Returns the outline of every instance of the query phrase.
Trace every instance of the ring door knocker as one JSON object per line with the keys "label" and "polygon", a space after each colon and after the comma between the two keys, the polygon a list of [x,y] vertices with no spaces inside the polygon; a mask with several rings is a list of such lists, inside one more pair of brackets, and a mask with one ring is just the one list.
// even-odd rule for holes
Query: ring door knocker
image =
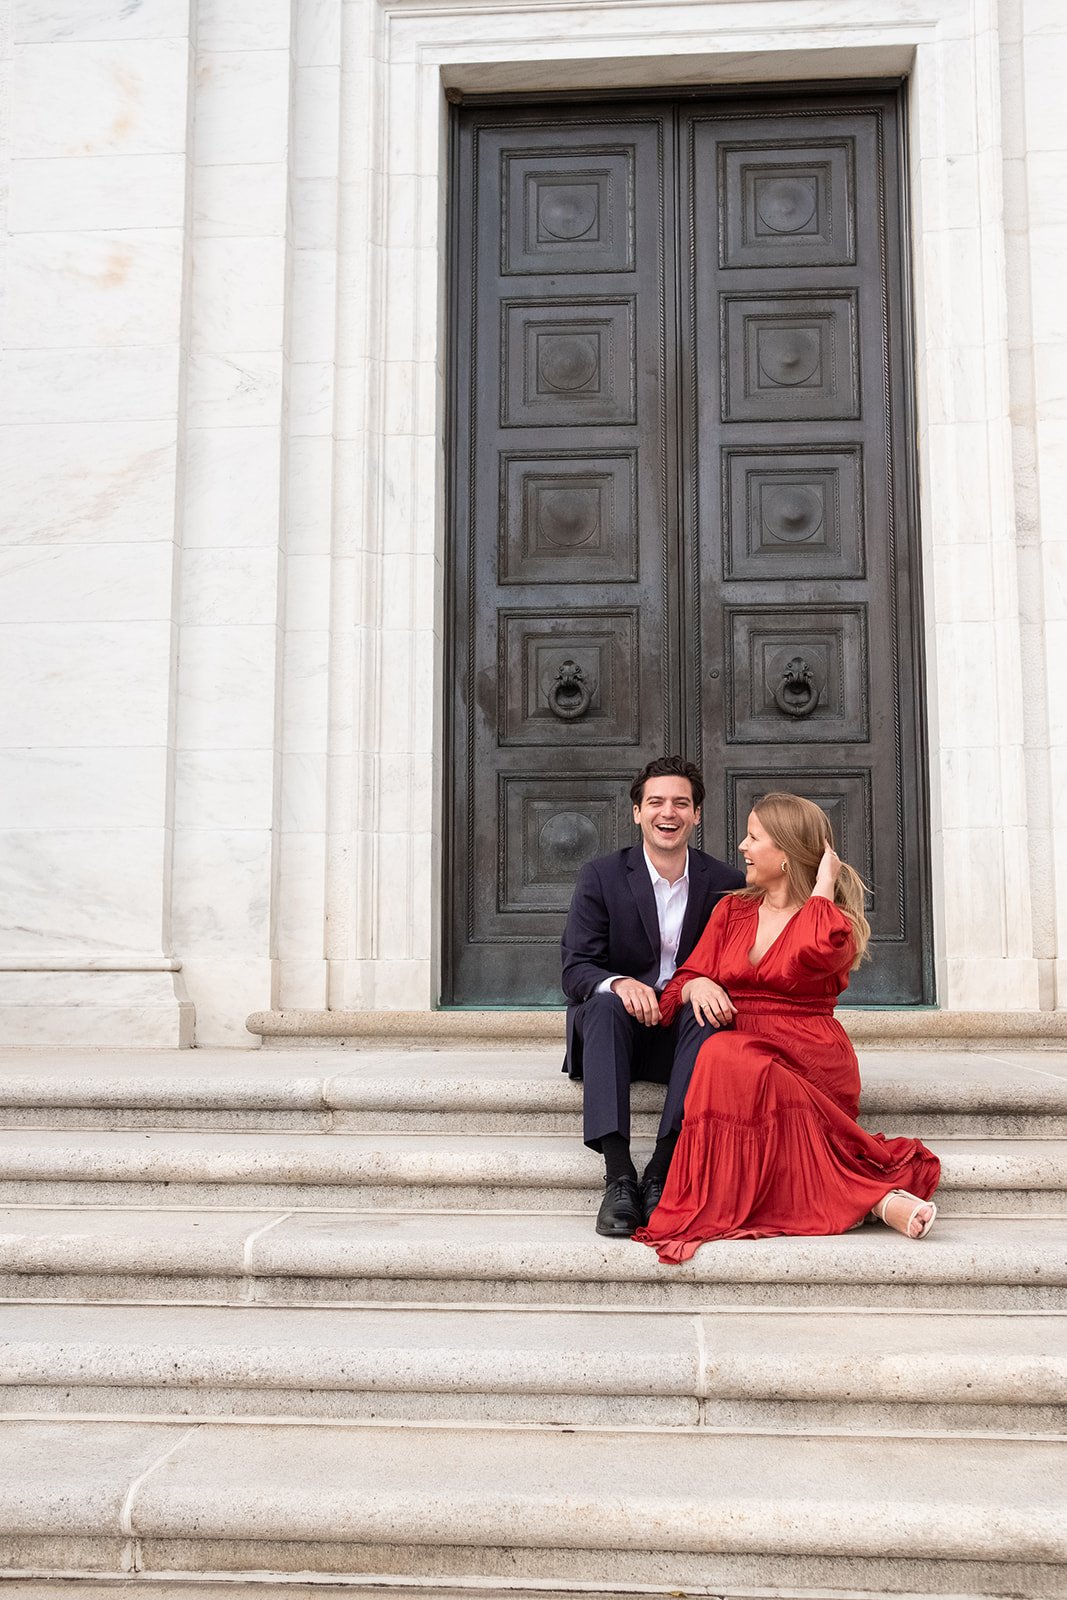
{"label": "ring door knocker", "polygon": [[804,658],[797,656],[788,662],[774,691],[774,700],[779,709],[787,715],[798,718],[809,716],[815,709],[819,696],[819,688],[815,681],[814,675]]}
{"label": "ring door knocker", "polygon": [[583,715],[589,708],[592,696],[584,678],[582,668],[573,661],[567,660],[561,665],[547,697],[550,710],[562,721],[572,721]]}

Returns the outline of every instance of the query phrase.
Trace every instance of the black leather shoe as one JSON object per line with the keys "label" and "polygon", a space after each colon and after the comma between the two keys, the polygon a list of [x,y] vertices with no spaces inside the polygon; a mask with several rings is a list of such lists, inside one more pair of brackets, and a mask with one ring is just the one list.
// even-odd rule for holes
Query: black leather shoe
{"label": "black leather shoe", "polygon": [[664,1180],[655,1176],[643,1178],[640,1185],[640,1193],[642,1206],[643,1222],[647,1225],[652,1214],[658,1205],[662,1196],[664,1188]]}
{"label": "black leather shoe", "polygon": [[628,1238],[643,1224],[641,1194],[637,1180],[626,1177],[607,1181],[605,1187],[605,1194],[597,1215],[596,1232],[605,1237]]}

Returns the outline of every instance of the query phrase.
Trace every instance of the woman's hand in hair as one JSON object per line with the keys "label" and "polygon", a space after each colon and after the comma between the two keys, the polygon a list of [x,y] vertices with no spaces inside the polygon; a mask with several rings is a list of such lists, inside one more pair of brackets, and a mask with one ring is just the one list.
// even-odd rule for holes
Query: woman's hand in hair
{"label": "woman's hand in hair", "polygon": [[816,879],[812,892],[812,896],[820,896],[833,900],[835,896],[835,885],[842,868],[842,861],[827,841],[818,869]]}

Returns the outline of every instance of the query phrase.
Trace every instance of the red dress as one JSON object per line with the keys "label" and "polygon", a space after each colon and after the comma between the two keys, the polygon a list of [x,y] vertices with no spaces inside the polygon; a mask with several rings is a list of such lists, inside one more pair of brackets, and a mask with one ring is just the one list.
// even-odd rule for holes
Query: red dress
{"label": "red dress", "polygon": [[850,921],[830,899],[813,896],[803,905],[755,965],[748,958],[756,940],[759,899],[728,896],[719,902],[685,967],[678,970],[660,999],[662,1021],[669,1025],[681,1007],[681,988],[689,979],[708,975],[728,992],[737,1012],[732,1027],[714,1034],[700,1049],[685,1103],[684,1120],[661,1203],[635,1239],[656,1248],[661,1262],[675,1264],[690,1258],[702,1242],[712,1239],[841,1234],[857,1223],[890,1188],[905,1188],[926,1200],[935,1192],[941,1163],[920,1141],[866,1133],[856,1122],[860,1087],[857,1058],[847,1035],[833,1014],[836,998],[846,987],[854,947]]}

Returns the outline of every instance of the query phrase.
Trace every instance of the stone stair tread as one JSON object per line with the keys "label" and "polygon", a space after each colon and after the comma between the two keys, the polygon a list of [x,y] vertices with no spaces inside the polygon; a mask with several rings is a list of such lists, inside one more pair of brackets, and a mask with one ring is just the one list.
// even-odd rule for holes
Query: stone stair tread
{"label": "stone stair tread", "polygon": [[1022,1272],[1028,1281],[1067,1285],[1067,1227],[1061,1217],[947,1217],[919,1244],[875,1225],[842,1236],[710,1242],[682,1266],[663,1267],[643,1245],[598,1238],[586,1216],[552,1212],[261,1211],[61,1207],[11,1207],[0,1210],[0,1270],[10,1272],[208,1272],[230,1276],[404,1276],[426,1279],[492,1280],[501,1276],[539,1281],[572,1280],[639,1282],[881,1282],[894,1277],[913,1282],[997,1281]]}
{"label": "stone stair tread", "polygon": [[[17,1592],[8,1580],[8,1600],[115,1600],[354,1600],[354,1586],[348,1579],[316,1578],[313,1587],[299,1576],[258,1574],[190,1582],[188,1576],[172,1577],[158,1573],[143,1579],[133,1575],[114,1581],[96,1581],[82,1577],[19,1576]],[[626,1600],[650,1591],[663,1597],[667,1592],[663,1585],[610,1592],[600,1586],[568,1588],[553,1583],[550,1589],[517,1587],[513,1579],[474,1579],[463,1581],[464,1600],[547,1600]],[[753,1587],[717,1586],[717,1600],[932,1600],[931,1595],[849,1587],[830,1590],[760,1585]],[[430,1580],[405,1585],[408,1600],[457,1600],[456,1586],[439,1587]],[[358,1600],[401,1600],[396,1585],[388,1581],[369,1581],[361,1576],[358,1582]],[[976,1595],[938,1595],[935,1600],[976,1600]]]}
{"label": "stone stair tread", "polygon": [[[190,1130],[110,1130],[0,1129],[0,1182],[58,1180],[148,1182],[193,1181],[211,1185],[251,1183],[358,1182],[399,1186],[422,1181],[469,1186],[515,1184],[525,1187],[586,1189],[600,1184],[603,1169],[598,1157],[567,1134],[315,1133]],[[1067,1189],[1067,1140],[944,1138],[937,1140],[946,1188],[997,1188]]]}
{"label": "stone stair tread", "polygon": [[[562,1075],[560,1048],[556,1045],[532,1049],[423,1049],[329,1050],[59,1051],[0,1051],[0,1107],[81,1107],[286,1110],[302,1111],[421,1108],[428,1109],[566,1110],[580,1105],[580,1088]],[[1000,1109],[1064,1110],[1067,1106],[1067,1051],[903,1051],[860,1051],[865,1110]],[[662,1099],[662,1090],[652,1084],[635,1085],[635,1106],[653,1109]]]}
{"label": "stone stair tread", "polygon": [[[595,1551],[606,1573],[618,1555],[636,1551],[897,1557],[1050,1563],[1067,1559],[1062,1487],[1067,1461],[1065,1442],[945,1437],[795,1437],[696,1430],[562,1430],[507,1427],[140,1423],[68,1419],[0,1421],[0,1524],[13,1536],[141,1540],[144,1566],[151,1566],[153,1541],[235,1541],[277,1548],[280,1542],[301,1545],[305,1571],[309,1544],[446,1547],[579,1552],[586,1562]],[[624,1493],[619,1462],[627,1462]]]}
{"label": "stone stair tread", "polygon": [[899,1273],[916,1282],[965,1281],[1027,1262],[1029,1271],[1049,1282],[1067,1281],[1067,1231],[1057,1218],[1044,1230],[1036,1218],[1001,1223],[998,1253],[991,1233],[982,1233],[984,1256],[975,1247],[975,1223],[948,1218],[923,1244],[937,1247],[920,1259],[915,1242],[875,1226],[846,1236],[710,1242],[681,1267],[663,1267],[647,1247],[597,1238],[586,1217],[552,1214],[494,1214],[488,1229],[479,1215],[369,1213],[353,1228],[340,1213],[295,1213],[256,1241],[252,1254],[260,1272],[289,1274],[308,1266],[319,1271],[389,1275],[399,1268],[408,1276],[472,1279],[520,1276],[552,1281],[573,1278],[598,1281],[680,1281],[760,1283],[793,1279],[804,1282],[879,1281]]}
{"label": "stone stair tread", "polygon": [[[356,1586],[348,1579],[316,1578],[313,1587],[299,1576],[258,1573],[248,1577],[236,1576],[215,1581],[155,1574],[143,1580],[135,1576],[100,1582],[82,1577],[56,1577],[19,1576],[17,1592],[8,1580],[8,1600],[56,1600],[69,1596],[71,1600],[353,1600]],[[602,1586],[567,1588],[552,1582],[550,1589],[517,1587],[513,1579],[474,1579],[463,1581],[464,1600],[547,1600],[629,1600],[649,1592],[662,1596],[668,1592],[663,1585],[608,1592]],[[763,1585],[717,1586],[716,1600],[935,1600],[931,1594],[849,1588],[818,1589]],[[444,1587],[422,1580],[405,1585],[408,1600],[458,1600],[454,1583]],[[358,1579],[358,1600],[401,1600],[397,1587],[386,1578],[383,1586],[362,1576]],[[975,1594],[937,1595],[936,1600],[976,1600]]]}
{"label": "stone stair tread", "polygon": [[182,1387],[188,1384],[266,1388],[307,1387],[412,1391],[442,1387],[465,1392],[652,1394],[821,1400],[860,1395],[866,1400],[1054,1404],[1062,1402],[1067,1384],[1067,1319],[1056,1315],[804,1311],[663,1312],[419,1307],[119,1306],[0,1302],[0,1382],[18,1384]]}

